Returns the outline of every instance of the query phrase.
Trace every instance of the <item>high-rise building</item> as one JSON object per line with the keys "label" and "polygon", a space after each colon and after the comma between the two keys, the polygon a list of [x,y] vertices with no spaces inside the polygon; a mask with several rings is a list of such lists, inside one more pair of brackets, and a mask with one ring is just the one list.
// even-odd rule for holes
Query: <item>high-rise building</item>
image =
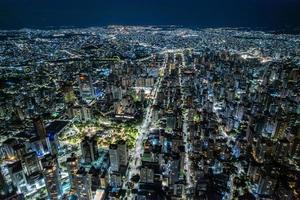
{"label": "high-rise building", "polygon": [[16,187],[18,192],[20,193],[24,193],[28,192],[26,176],[22,167],[22,165],[21,161],[17,161],[13,163],[8,165],[8,169],[10,177],[14,186]]}
{"label": "high-rise building", "polygon": [[107,173],[102,173],[100,177],[100,188],[105,189],[107,188],[108,184],[108,180]]}
{"label": "high-rise building", "polygon": [[76,175],[78,168],[78,160],[76,156],[74,155],[76,154],[72,154],[71,157],[67,158],[66,162],[69,178],[70,183],[71,187],[70,191],[72,195],[73,194],[76,193]]}
{"label": "high-rise building", "polygon": [[120,162],[118,150],[118,146],[114,144],[111,144],[109,147],[109,152],[110,166],[110,170],[113,171],[118,172],[119,170],[120,164],[119,160]]}
{"label": "high-rise building", "polygon": [[24,158],[24,163],[26,174],[29,176],[35,173],[41,172],[42,168],[40,162],[37,157],[35,152],[30,152],[28,153],[23,156]]}
{"label": "high-rise building", "polygon": [[184,169],[185,165],[185,156],[186,152],[185,151],[185,147],[183,146],[179,146],[179,148],[178,148],[180,152],[179,154],[180,158],[180,167],[179,168],[181,173]]}
{"label": "high-rise building", "polygon": [[82,105],[81,108],[80,113],[80,117],[81,121],[90,121],[92,118],[92,106],[88,105]]}
{"label": "high-rise building", "polygon": [[96,192],[97,189],[100,188],[101,181],[100,183],[101,170],[99,169],[94,168],[96,167],[91,167],[88,173],[88,178],[90,179],[89,181],[91,184],[91,188],[92,192]]}
{"label": "high-rise building", "polygon": [[91,184],[90,180],[86,171],[82,166],[78,171],[77,171],[75,180],[76,186],[77,195],[80,200],[91,200],[92,198]]}
{"label": "high-rise building", "polygon": [[80,96],[85,100],[90,100],[94,98],[95,97],[93,85],[91,76],[89,75],[91,74],[84,73],[80,73],[78,76],[78,81],[80,93]]}
{"label": "high-rise building", "polygon": [[14,159],[16,155],[16,151],[15,153],[14,146],[16,146],[18,144],[16,139],[12,138],[8,138],[10,139],[5,140],[2,145],[1,148],[1,153],[4,157],[9,159],[10,160]]}
{"label": "high-rise building", "polygon": [[38,118],[34,118],[33,121],[34,126],[36,131],[37,137],[38,135],[40,139],[44,139],[46,136],[46,131],[43,120],[41,117],[36,117]]}
{"label": "high-rise building", "polygon": [[278,121],[276,128],[276,130],[274,136],[276,138],[280,139],[284,137],[286,129],[288,128],[288,122],[283,120],[279,120],[281,121]]}
{"label": "high-rise building", "polygon": [[81,146],[82,156],[85,163],[89,163],[93,162],[98,159],[99,155],[98,153],[98,149],[97,144],[96,137],[95,135],[93,136],[86,136],[81,143]]}
{"label": "high-rise building", "polygon": [[166,114],[166,126],[167,128],[172,130],[176,128],[176,117],[174,113],[172,112],[174,111],[169,110]]}
{"label": "high-rise building", "polygon": [[64,93],[64,98],[65,102],[69,104],[73,104],[75,102],[76,98],[75,94],[74,93],[73,86],[72,88],[72,83],[65,83],[62,87],[63,95]]}
{"label": "high-rise building", "polygon": [[110,175],[110,179],[109,183],[111,187],[118,188],[122,186],[122,176],[120,172],[111,172]]}
{"label": "high-rise building", "polygon": [[62,120],[54,120],[46,127],[47,137],[46,139],[47,143],[48,150],[51,154],[55,155],[59,155],[58,154],[60,147],[58,136],[65,131],[68,126],[69,122],[70,121]]}
{"label": "high-rise building", "polygon": [[120,140],[118,143],[118,150],[119,160],[119,164],[123,166],[127,166],[128,162],[128,154],[127,145],[125,141],[124,140]]}
{"label": "high-rise building", "polygon": [[48,197],[52,200],[59,199],[60,194],[61,195],[60,176],[60,170],[58,166],[58,162],[56,157],[55,155],[47,154],[41,161],[43,168],[43,173],[45,180],[46,187],[48,192]]}
{"label": "high-rise building", "polygon": [[296,138],[293,142],[292,148],[291,150],[291,154],[294,158],[299,159],[300,157],[300,139]]}
{"label": "high-rise building", "polygon": [[146,167],[142,167],[144,168],[141,168],[141,174],[140,178],[141,177],[140,181],[143,183],[153,183],[154,181],[154,170],[150,168]]}
{"label": "high-rise building", "polygon": [[42,157],[43,156],[47,153],[49,152],[48,139],[49,138],[42,138],[42,140],[39,136],[35,136],[35,137],[30,138],[30,145],[31,149],[35,152],[38,157]]}
{"label": "high-rise building", "polygon": [[173,184],[178,181],[179,176],[180,162],[180,158],[179,154],[173,154],[173,158],[171,162],[170,163],[170,183]]}
{"label": "high-rise building", "polygon": [[0,173],[0,199],[3,200],[25,200],[23,194],[17,194],[14,186],[10,184],[7,183],[2,173]]}
{"label": "high-rise building", "polygon": [[182,199],[182,195],[184,194],[184,188],[185,188],[184,184],[180,183],[178,184],[174,184],[173,189],[173,194],[172,194],[174,199],[179,198],[177,199]]}
{"label": "high-rise building", "polygon": [[257,192],[258,194],[265,195],[272,195],[274,191],[276,184],[277,181],[274,179],[270,177],[266,176],[262,177],[264,176],[260,177],[260,179],[258,183]]}
{"label": "high-rise building", "polygon": [[85,103],[81,104],[83,105],[78,105],[69,107],[68,110],[68,114],[70,118],[78,117],[80,120],[84,122],[89,121],[92,119],[93,115],[93,105],[88,105]]}
{"label": "high-rise building", "polygon": [[248,168],[247,172],[247,176],[248,176],[250,180],[258,180],[259,176],[258,177],[259,172],[258,174],[259,169],[261,166],[260,167],[259,163],[252,161],[254,162],[250,162]]}
{"label": "high-rise building", "polygon": [[25,144],[21,143],[18,144],[14,146],[13,147],[13,148],[15,152],[16,158],[20,160],[23,160],[23,155],[26,154],[26,148]]}

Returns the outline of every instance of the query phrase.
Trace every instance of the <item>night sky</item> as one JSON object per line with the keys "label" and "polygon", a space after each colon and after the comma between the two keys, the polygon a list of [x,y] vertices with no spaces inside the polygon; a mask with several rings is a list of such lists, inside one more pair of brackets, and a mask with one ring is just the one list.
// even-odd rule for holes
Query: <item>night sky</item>
{"label": "night sky", "polygon": [[176,25],[206,27],[264,27],[272,29],[287,27],[300,27],[300,0],[106,0],[108,1],[100,0],[0,0],[0,29],[37,28],[46,28],[50,26],[57,28],[63,26],[73,26],[78,27],[99,26],[116,24],[129,25]]}

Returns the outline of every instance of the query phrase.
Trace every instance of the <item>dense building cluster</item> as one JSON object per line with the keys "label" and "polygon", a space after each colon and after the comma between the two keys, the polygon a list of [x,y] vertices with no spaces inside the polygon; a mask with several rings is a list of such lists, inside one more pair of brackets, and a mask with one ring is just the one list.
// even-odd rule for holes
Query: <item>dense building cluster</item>
{"label": "dense building cluster", "polygon": [[190,29],[174,27],[138,27],[112,26],[104,28],[49,30],[37,30],[1,31],[0,36],[0,171],[0,199],[77,199],[81,200],[130,199],[144,200],[179,199],[203,200],[208,199],[269,199],[292,200],[300,198],[300,98],[299,94],[300,58],[300,37],[296,35],[279,34],[233,29]]}

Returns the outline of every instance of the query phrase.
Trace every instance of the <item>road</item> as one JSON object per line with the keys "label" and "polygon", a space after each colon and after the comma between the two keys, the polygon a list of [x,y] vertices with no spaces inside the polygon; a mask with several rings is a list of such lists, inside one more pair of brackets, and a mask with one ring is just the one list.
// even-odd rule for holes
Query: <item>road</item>
{"label": "road", "polygon": [[[152,123],[153,104],[154,105],[155,105],[157,101],[157,95],[160,90],[161,84],[163,77],[159,77],[158,80],[154,86],[153,93],[153,100],[148,106],[146,110],[146,114],[142,123],[140,127],[139,128],[139,135],[136,141],[135,148],[130,152],[129,153],[131,156],[131,158],[128,165],[128,168],[126,176],[127,177],[126,181],[123,182],[123,189],[126,189],[126,185],[131,179],[133,175],[141,173],[139,172],[141,171],[137,168],[141,165],[141,155],[143,155],[143,150],[144,152],[143,145],[143,140],[147,138],[148,132],[151,127]],[[162,68],[165,69],[166,67],[167,56],[166,55]]]}
{"label": "road", "polygon": [[[188,188],[190,188],[194,187],[194,185],[191,177],[193,177],[193,174],[191,168],[192,163],[189,157],[190,152],[188,151],[190,150],[188,138],[190,137],[190,133],[188,130],[188,123],[187,114],[189,113],[184,113],[183,111],[183,139],[185,146],[185,159],[184,157],[186,175],[187,185]],[[183,103],[184,101],[185,96],[183,91],[184,85],[182,77],[182,68],[183,70],[186,66],[185,63],[184,56],[183,54],[179,54],[182,56],[182,64],[179,68],[179,80],[181,92],[181,99]]]}

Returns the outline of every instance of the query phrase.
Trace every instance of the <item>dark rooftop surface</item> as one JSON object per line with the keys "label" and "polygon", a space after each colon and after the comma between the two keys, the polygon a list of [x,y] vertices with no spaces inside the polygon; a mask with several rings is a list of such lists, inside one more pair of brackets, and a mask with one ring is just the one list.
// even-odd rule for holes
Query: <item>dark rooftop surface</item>
{"label": "dark rooftop surface", "polygon": [[51,122],[50,125],[47,126],[46,129],[47,134],[52,133],[52,134],[56,134],[62,130],[69,122],[69,121],[56,120],[56,121]]}

